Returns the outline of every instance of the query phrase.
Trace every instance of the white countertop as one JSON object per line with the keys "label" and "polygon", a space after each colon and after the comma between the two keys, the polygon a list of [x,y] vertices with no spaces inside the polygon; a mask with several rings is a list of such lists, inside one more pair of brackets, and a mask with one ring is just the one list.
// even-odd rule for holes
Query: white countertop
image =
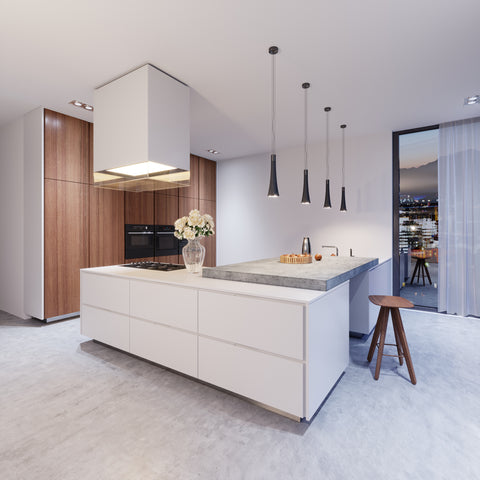
{"label": "white countertop", "polygon": [[320,291],[278,286],[233,281],[208,278],[202,277],[201,274],[192,274],[184,270],[165,272],[124,267],[120,266],[107,266],[83,269],[81,271],[95,274],[160,283],[201,289],[218,292],[223,292],[232,294],[246,295],[298,303],[309,304],[332,292],[334,289],[324,292]]}

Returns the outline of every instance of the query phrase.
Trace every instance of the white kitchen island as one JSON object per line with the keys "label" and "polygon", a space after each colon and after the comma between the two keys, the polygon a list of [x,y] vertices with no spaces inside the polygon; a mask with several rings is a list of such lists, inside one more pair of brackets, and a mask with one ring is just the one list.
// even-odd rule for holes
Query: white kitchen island
{"label": "white kitchen island", "polygon": [[287,416],[297,419],[311,419],[347,366],[349,355],[349,281],[327,291],[318,291],[214,279],[193,275],[184,270],[164,272],[109,266],[81,270],[81,333],[91,338],[245,397]]}

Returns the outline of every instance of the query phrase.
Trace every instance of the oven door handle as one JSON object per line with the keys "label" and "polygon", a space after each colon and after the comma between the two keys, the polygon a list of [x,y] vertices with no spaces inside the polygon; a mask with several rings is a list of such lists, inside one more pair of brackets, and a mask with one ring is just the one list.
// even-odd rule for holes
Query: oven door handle
{"label": "oven door handle", "polygon": [[127,232],[127,234],[132,235],[153,235],[153,232]]}
{"label": "oven door handle", "polygon": [[156,232],[157,235],[174,235],[174,232]]}

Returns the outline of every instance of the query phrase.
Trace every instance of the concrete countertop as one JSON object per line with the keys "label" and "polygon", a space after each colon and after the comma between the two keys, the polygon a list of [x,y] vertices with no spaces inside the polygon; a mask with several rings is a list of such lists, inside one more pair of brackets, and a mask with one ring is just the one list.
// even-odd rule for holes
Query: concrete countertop
{"label": "concrete countertop", "polygon": [[313,290],[327,291],[357,275],[372,268],[378,264],[378,258],[371,258],[331,256],[324,258],[320,261],[302,265],[280,263],[279,258],[272,258],[216,267],[204,268],[202,272],[203,277],[243,282],[281,286]]}

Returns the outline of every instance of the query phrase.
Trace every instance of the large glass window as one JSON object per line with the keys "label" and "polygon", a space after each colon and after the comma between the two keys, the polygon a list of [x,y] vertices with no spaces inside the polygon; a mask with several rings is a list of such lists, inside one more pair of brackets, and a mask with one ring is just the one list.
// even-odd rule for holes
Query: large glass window
{"label": "large glass window", "polygon": [[438,126],[394,133],[394,257],[394,293],[408,299],[419,307],[437,309],[438,267]]}

